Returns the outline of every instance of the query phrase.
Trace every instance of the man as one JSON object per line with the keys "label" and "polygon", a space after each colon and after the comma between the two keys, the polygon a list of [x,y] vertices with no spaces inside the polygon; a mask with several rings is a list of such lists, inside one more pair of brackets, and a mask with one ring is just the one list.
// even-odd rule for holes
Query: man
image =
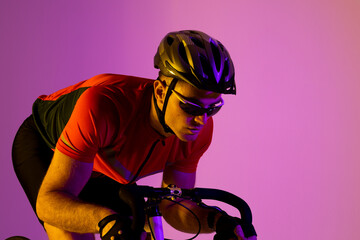
{"label": "man", "polygon": [[[39,219],[43,225],[50,239],[94,239],[93,233],[101,232],[103,239],[136,239],[138,233],[132,233],[128,226],[131,222],[129,208],[120,203],[118,191],[122,184],[131,184],[146,176],[163,171],[163,186],[174,184],[182,188],[194,188],[197,163],[210,144],[213,125],[212,116],[218,112],[223,104],[222,94],[235,94],[234,67],[228,52],[220,42],[199,31],[181,31],[168,33],[160,44],[154,59],[155,67],[160,70],[158,79],[154,80],[111,74],[102,74],[47,96],[40,96],[33,105],[33,113],[23,124],[19,130],[15,139],[13,149],[13,160],[16,173]],[[221,240],[227,234],[226,239],[245,239],[243,231],[234,218],[212,209],[203,208],[190,203],[185,203],[194,210],[201,220],[202,232],[216,231]],[[197,225],[193,223],[194,219],[183,219],[182,209],[173,204],[162,203],[163,214],[166,220],[177,229],[189,232],[197,232]],[[110,238],[106,231],[117,233]],[[220,225],[230,226],[220,229]],[[140,239],[144,239],[146,234],[142,234]],[[249,235],[255,235],[254,231]]]}

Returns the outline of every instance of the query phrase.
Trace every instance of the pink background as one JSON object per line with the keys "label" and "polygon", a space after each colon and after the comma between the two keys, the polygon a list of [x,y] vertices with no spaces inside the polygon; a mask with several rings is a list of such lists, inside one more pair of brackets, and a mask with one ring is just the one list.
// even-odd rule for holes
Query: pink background
{"label": "pink background", "polygon": [[[13,172],[11,161],[11,144],[18,127],[30,113],[32,103],[38,95],[46,94],[97,74],[107,72],[128,74],[152,78],[157,77],[151,61],[161,38],[169,31],[184,29],[199,29],[221,40],[230,52],[236,66],[237,96],[225,96],[226,106],[215,118],[215,130],[213,144],[200,163],[197,182],[198,186],[221,188],[242,196],[252,207],[255,225],[260,239],[360,239],[360,187],[360,101],[360,2],[356,0],[267,0],[211,1],[207,0],[159,1],[125,1],[113,0],[101,1],[89,0],[79,1],[1,0],[0,8],[1,123],[1,174],[0,239],[15,235],[24,235],[34,240],[46,238],[31,209]],[[141,183],[158,185],[161,180],[159,175]],[[198,239],[211,239],[208,235]],[[178,238],[181,234],[169,233]]]}

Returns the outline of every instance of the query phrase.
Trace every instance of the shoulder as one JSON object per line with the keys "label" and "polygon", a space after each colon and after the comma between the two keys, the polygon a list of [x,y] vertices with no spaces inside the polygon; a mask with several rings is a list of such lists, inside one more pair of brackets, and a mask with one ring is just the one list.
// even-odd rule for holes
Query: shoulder
{"label": "shoulder", "polygon": [[140,88],[144,86],[151,85],[154,81],[155,80],[146,78],[127,75],[126,75],[106,73],[104,74],[100,74],[93,77],[85,81],[91,86],[98,85],[113,85],[121,87]]}
{"label": "shoulder", "polygon": [[87,94],[102,95],[109,98],[113,98],[117,99],[117,97],[123,98],[131,100],[135,100],[139,98],[151,89],[153,88],[154,80],[146,78],[115,74],[100,74],[91,78],[86,81],[88,86],[92,86],[87,90]]}
{"label": "shoulder", "polygon": [[114,76],[102,75],[98,78],[105,78],[108,80],[102,84],[93,86],[87,89],[83,94],[82,98],[89,104],[100,105],[100,106],[107,105],[111,105],[116,108],[120,111],[129,111],[136,110],[137,106],[142,105],[150,99],[153,87],[153,80],[135,77],[119,75]]}
{"label": "shoulder", "polygon": [[[76,109],[84,109],[80,112],[89,111],[96,117],[108,118],[116,123],[121,117],[121,122],[125,123],[131,119],[136,114],[140,111],[143,111],[149,104],[151,100],[152,86],[152,80],[128,76],[103,74],[94,78],[101,79],[105,81],[100,84],[89,87],[81,96],[76,104]],[[92,79],[94,82],[96,79]]]}

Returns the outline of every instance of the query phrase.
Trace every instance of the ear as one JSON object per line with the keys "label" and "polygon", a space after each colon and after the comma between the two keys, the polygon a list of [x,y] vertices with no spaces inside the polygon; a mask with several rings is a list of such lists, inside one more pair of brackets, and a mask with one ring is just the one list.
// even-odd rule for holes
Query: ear
{"label": "ear", "polygon": [[163,105],[165,99],[166,93],[166,87],[164,83],[159,80],[155,80],[154,85],[154,91],[155,97],[159,105]]}

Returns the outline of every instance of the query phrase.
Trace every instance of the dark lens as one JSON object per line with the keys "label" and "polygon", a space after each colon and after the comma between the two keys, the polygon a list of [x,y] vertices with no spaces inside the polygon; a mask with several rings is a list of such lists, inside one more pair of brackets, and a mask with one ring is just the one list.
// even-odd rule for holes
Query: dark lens
{"label": "dark lens", "polygon": [[192,115],[193,116],[199,116],[204,114],[207,110],[208,109],[202,109],[204,108],[197,107],[193,105],[181,102],[180,101],[180,106],[182,110],[188,114]]}
{"label": "dark lens", "polygon": [[193,105],[180,102],[180,106],[184,112],[193,116],[200,116],[205,114],[206,113],[208,117],[215,115],[221,108],[221,106],[217,107],[207,108],[203,108],[197,107]]}
{"label": "dark lens", "polygon": [[208,117],[215,115],[221,108],[221,106],[217,107],[209,108],[206,112]]}

